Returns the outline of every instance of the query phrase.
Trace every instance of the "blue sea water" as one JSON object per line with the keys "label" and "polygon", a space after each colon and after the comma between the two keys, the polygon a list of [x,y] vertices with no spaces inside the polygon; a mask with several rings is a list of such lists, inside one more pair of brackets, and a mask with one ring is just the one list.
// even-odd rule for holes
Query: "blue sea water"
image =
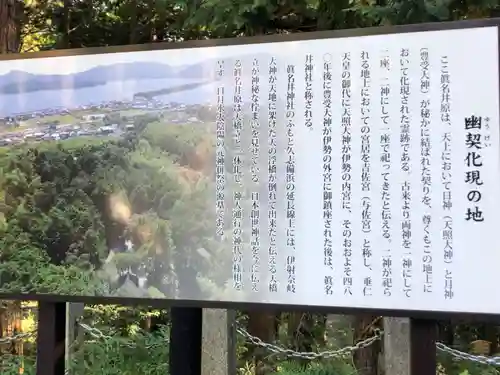
{"label": "blue sea water", "polygon": [[[132,100],[134,95],[139,92],[159,90],[191,83],[197,83],[201,80],[173,79],[166,79],[164,80],[147,80],[112,82],[99,86],[85,88],[31,92],[19,94],[0,95],[0,116],[7,116],[19,113],[55,108],[73,108],[86,105],[95,104],[117,100]],[[156,98],[165,102],[174,102],[186,104],[199,104],[216,101],[216,89],[214,84],[206,84],[190,90],[181,91]]]}

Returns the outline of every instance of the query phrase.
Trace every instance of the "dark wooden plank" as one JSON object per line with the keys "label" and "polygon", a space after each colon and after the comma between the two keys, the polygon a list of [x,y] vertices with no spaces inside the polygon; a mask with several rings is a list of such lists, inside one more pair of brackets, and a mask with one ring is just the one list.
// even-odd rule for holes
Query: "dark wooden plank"
{"label": "dark wooden plank", "polygon": [[410,319],[410,375],[435,375],[437,365],[436,352],[437,328],[437,321],[420,319]]}
{"label": "dark wooden plank", "polygon": [[39,302],[38,313],[37,356],[36,371],[36,375],[65,375],[65,340],[66,318],[66,303]]}
{"label": "dark wooden plank", "polygon": [[171,325],[169,355],[169,361],[170,375],[201,375],[202,361],[202,308],[185,308],[177,307],[171,309]]}

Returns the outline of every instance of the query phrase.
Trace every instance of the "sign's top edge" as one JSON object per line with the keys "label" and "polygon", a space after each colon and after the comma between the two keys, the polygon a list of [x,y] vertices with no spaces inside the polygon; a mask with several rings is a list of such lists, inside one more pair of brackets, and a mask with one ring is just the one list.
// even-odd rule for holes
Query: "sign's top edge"
{"label": "sign's top edge", "polygon": [[284,34],[275,34],[215,39],[195,40],[176,42],[162,42],[147,44],[119,46],[97,47],[43,51],[26,53],[4,54],[0,56],[0,61],[54,57],[68,57],[114,53],[141,52],[180,49],[218,47],[286,42],[327,39],[350,38],[354,37],[375,36],[433,31],[444,31],[496,27],[500,27],[500,18],[485,19],[413,24],[337,30]]}

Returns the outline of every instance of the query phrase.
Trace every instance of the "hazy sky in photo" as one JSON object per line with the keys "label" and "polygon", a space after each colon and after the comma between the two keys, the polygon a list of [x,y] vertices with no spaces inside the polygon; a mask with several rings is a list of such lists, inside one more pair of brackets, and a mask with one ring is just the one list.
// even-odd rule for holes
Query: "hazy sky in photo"
{"label": "hazy sky in photo", "polygon": [[69,74],[84,71],[99,66],[137,62],[154,62],[163,63],[173,66],[186,66],[199,63],[210,59],[234,57],[242,54],[247,56],[254,54],[274,52],[279,51],[279,56],[294,50],[294,46],[300,42],[288,42],[286,46],[282,43],[273,43],[245,45],[242,52],[242,45],[229,46],[177,49],[166,50],[100,54],[90,55],[71,56],[0,61],[0,76],[13,70],[18,70],[36,74]]}
{"label": "hazy sky in photo", "polygon": [[[237,57],[244,58],[254,55],[263,54],[278,56],[283,59],[289,57],[293,59],[306,53],[311,53],[319,57],[326,53],[341,56],[346,51],[359,50],[363,48],[373,49],[374,45],[381,49],[389,47],[398,48],[402,37],[406,40],[419,39],[423,33],[379,35],[313,40],[253,44],[241,45],[205,47],[201,48],[185,48],[166,50],[117,53],[108,53],[87,55],[0,61],[0,76],[13,70],[19,70],[36,74],[69,74],[84,71],[99,66],[137,62],[155,62],[167,64],[171,66],[187,66],[209,60],[220,58],[224,59]],[[459,33],[463,34],[465,38],[470,37],[459,30],[449,30],[445,32],[434,32],[433,36],[437,37]]]}
{"label": "hazy sky in photo", "polygon": [[198,63],[210,57],[211,52],[213,48],[199,48],[195,49],[184,49],[134,52],[120,53],[109,53],[89,55],[70,56],[4,61],[0,61],[0,74],[4,74],[13,70],[19,70],[31,73],[40,74],[69,74],[84,71],[99,66],[113,65],[119,63],[146,62],[153,62],[164,63],[173,66],[192,64]]}

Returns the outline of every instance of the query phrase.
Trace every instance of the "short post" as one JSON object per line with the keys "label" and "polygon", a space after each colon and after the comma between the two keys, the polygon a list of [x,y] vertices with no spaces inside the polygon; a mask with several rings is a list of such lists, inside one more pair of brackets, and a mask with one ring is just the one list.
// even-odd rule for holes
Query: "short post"
{"label": "short post", "polygon": [[423,319],[410,319],[410,375],[435,375],[437,366],[436,352],[437,330],[437,325],[435,321]]}
{"label": "short post", "polygon": [[411,349],[410,342],[410,319],[406,318],[392,317],[383,317],[383,328],[384,334],[383,338],[384,370],[384,375],[411,375],[410,370],[410,353]]}
{"label": "short post", "polygon": [[236,314],[236,310],[227,310],[227,323],[228,335],[227,339],[228,351],[228,356],[227,360],[228,366],[228,375],[236,375],[238,371],[237,370],[237,351],[236,353],[237,345],[237,337]]}
{"label": "short post", "polygon": [[176,307],[171,309],[171,324],[169,354],[169,370],[170,375],[201,375],[202,363],[202,308],[192,308]]}
{"label": "short post", "polygon": [[71,346],[74,344],[75,340],[79,338],[77,333],[79,330],[77,323],[78,319],[83,315],[84,311],[84,303],[66,303],[66,313],[65,352],[65,356],[66,368],[69,369],[71,361],[71,356],[72,354],[70,350]]}
{"label": "short post", "polygon": [[66,303],[62,302],[38,302],[38,323],[37,346],[36,375],[65,375],[65,341],[66,319]]}
{"label": "short post", "polygon": [[231,322],[234,318],[234,311],[230,311],[222,309],[203,309],[203,333],[202,337],[203,345],[202,363],[203,375],[233,375],[233,365],[236,370],[236,366],[232,358],[236,355],[233,335],[235,330],[231,327],[235,322]]}

